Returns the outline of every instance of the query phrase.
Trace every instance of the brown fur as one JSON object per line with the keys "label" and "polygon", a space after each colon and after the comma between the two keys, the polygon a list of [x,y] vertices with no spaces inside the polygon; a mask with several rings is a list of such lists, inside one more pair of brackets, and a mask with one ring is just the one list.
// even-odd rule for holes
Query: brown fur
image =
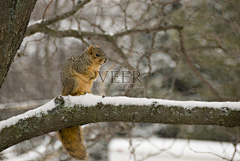
{"label": "brown fur", "polygon": [[[83,95],[86,93],[91,93],[91,89],[94,82],[98,76],[98,72],[101,65],[107,62],[106,55],[98,46],[94,47],[90,45],[87,50],[86,50],[81,54],[77,54],[73,55],[67,59],[62,69],[62,90],[61,94],[65,96],[70,95],[76,96],[77,95]],[[74,126],[58,131],[58,135],[64,147],[71,157],[80,160],[87,160],[87,152],[83,140],[81,126]],[[99,56],[95,55],[99,53]]]}

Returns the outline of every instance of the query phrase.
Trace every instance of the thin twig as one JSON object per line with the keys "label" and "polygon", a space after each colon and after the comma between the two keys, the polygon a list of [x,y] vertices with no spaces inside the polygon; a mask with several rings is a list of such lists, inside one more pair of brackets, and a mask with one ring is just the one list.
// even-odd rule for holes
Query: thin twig
{"label": "thin twig", "polygon": [[53,1],[53,0],[50,1],[50,2],[45,9],[44,12],[43,16],[42,21],[44,21],[45,15],[47,10]]}

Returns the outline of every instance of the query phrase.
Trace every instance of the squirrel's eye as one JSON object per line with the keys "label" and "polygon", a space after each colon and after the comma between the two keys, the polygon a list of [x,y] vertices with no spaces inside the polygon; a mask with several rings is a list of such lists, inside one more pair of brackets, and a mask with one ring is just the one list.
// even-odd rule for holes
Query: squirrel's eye
{"label": "squirrel's eye", "polygon": [[97,54],[95,55],[98,57],[101,55]]}

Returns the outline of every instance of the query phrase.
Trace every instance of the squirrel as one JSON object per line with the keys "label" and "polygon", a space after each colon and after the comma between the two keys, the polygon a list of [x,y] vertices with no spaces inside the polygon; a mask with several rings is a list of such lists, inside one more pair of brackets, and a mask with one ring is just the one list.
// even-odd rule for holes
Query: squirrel
{"label": "squirrel", "polygon": [[[92,93],[91,90],[93,83],[99,75],[99,70],[101,66],[107,61],[106,55],[98,46],[94,46],[90,45],[83,53],[70,56],[66,61],[63,66],[61,74],[62,84],[62,88],[61,95],[65,96],[70,95],[74,96],[79,95],[84,95],[87,93]],[[64,147],[70,156],[78,160],[87,160],[87,151],[83,141],[82,130],[81,126],[76,126],[67,128],[58,131],[58,136]]]}

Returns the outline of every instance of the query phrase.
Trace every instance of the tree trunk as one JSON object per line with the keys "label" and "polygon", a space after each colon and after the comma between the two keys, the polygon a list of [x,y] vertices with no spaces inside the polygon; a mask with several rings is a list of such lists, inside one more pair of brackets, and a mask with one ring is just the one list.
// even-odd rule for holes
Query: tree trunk
{"label": "tree trunk", "polygon": [[0,3],[0,89],[2,85],[10,67],[11,63],[12,63],[16,53],[20,46],[24,37],[25,32],[32,12],[36,3],[36,0],[1,0]]}

